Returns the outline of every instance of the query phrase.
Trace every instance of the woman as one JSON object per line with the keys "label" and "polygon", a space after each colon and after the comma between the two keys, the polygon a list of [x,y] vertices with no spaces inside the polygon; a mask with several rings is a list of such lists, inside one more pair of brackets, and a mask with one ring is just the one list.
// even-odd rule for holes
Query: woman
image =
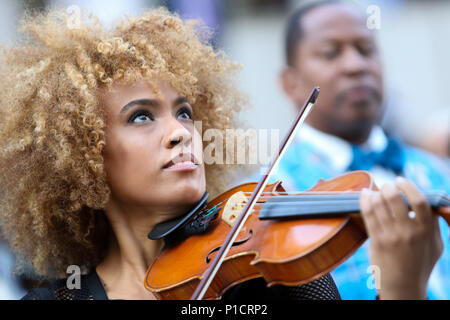
{"label": "woman", "polygon": [[[233,85],[231,75],[237,66],[207,45],[208,33],[193,22],[184,22],[164,9],[157,9],[128,20],[113,30],[106,30],[98,23],[89,23],[73,26],[64,12],[56,11],[25,18],[23,28],[32,38],[20,46],[2,50],[1,77],[4,82],[1,91],[0,165],[1,202],[2,222],[12,248],[23,261],[31,263],[33,272],[51,281],[49,287],[31,290],[25,299],[152,299],[157,298],[143,287],[145,272],[163,246],[163,240],[147,240],[147,233],[159,222],[183,215],[208,191],[213,197],[223,190],[232,176],[231,165],[205,164],[201,136],[194,126],[194,119],[200,121],[204,130],[211,128],[222,131],[236,125],[236,115],[246,101]],[[301,287],[276,286],[267,290],[261,279],[242,284],[230,290],[224,298],[235,299],[246,295],[246,290],[257,288],[263,298],[340,298],[331,277],[327,276]],[[81,289],[69,290],[66,285],[67,270],[70,265],[80,266],[85,274],[81,281]],[[370,212],[373,208],[371,201],[366,210]],[[322,292],[316,296],[310,292]]]}

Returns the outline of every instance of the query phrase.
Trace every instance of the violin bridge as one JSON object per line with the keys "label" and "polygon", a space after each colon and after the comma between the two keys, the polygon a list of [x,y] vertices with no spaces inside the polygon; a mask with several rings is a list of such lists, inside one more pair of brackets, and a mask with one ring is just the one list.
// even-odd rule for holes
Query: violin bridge
{"label": "violin bridge", "polygon": [[235,223],[238,216],[239,216],[248,200],[247,198],[242,191],[239,191],[231,196],[228,200],[226,204],[222,213],[221,219],[225,222],[231,227],[233,227],[234,223]]}

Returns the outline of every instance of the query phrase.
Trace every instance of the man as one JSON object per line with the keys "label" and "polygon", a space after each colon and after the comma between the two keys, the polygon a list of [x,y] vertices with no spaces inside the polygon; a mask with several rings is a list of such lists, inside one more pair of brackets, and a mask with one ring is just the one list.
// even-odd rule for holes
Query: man
{"label": "man", "polygon": [[[313,110],[281,162],[275,179],[280,179],[289,187],[295,190],[307,190],[321,178],[328,179],[347,171],[366,170],[371,172],[378,186],[394,180],[396,176],[402,176],[414,182],[422,191],[439,190],[450,192],[450,169],[444,161],[387,136],[377,124],[382,116],[383,90],[383,80],[382,67],[373,32],[366,27],[366,17],[351,5],[334,1],[325,1],[306,6],[298,10],[289,20],[286,38],[286,55],[287,65],[281,75],[282,88],[295,106],[302,105],[310,90],[317,85],[321,88],[319,98]],[[377,293],[376,289],[377,281],[372,279],[368,252],[369,241],[352,256],[332,273],[343,299],[373,299]],[[450,299],[450,248],[445,249],[431,276],[427,294],[429,299]],[[440,219],[442,237],[448,244],[448,226]]]}

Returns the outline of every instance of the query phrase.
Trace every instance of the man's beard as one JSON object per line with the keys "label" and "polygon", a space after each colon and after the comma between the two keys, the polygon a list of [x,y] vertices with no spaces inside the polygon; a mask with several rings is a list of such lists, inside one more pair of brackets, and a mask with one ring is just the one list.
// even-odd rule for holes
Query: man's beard
{"label": "man's beard", "polygon": [[[336,98],[335,108],[353,108],[360,109],[354,112],[361,113],[355,117],[354,121],[345,123],[329,118],[329,124],[328,124],[335,134],[336,135],[350,142],[357,143],[363,143],[368,137],[373,126],[378,123],[381,118],[382,110],[382,97],[378,90],[371,87],[365,87],[371,93],[368,98],[355,101],[348,105],[349,102],[347,98],[348,91],[341,92]],[[367,108],[373,108],[371,110]],[[346,109],[344,112],[348,112]]]}

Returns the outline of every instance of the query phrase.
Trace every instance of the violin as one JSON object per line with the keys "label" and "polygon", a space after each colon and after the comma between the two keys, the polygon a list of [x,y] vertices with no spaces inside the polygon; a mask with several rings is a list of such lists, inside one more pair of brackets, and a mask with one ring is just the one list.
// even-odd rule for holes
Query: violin
{"label": "violin", "polygon": [[[354,171],[329,180],[322,180],[307,192],[295,194],[286,194],[281,181],[266,186],[263,196],[259,198],[253,211],[243,226],[222,264],[205,294],[203,299],[220,299],[227,290],[244,281],[263,276],[269,286],[280,284],[292,286],[307,283],[317,279],[330,272],[352,255],[366,240],[367,236],[359,210],[359,191],[364,188],[377,190],[370,173],[365,171]],[[189,237],[180,243],[166,248],[148,269],[145,280],[145,287],[161,299],[189,299],[205,273],[217,252],[222,246],[236,219],[255,187],[256,182],[239,185],[225,192],[210,202],[205,211],[220,207],[219,217],[212,222],[206,232]],[[440,193],[425,194],[432,208],[450,224],[450,198]]]}
{"label": "violin", "polygon": [[[164,237],[171,239],[146,271],[144,286],[160,299],[220,299],[227,290],[240,283],[254,278],[263,277],[269,287],[278,284],[293,286],[311,282],[330,272],[354,253],[368,239],[359,210],[359,192],[364,189],[378,190],[370,173],[365,171],[353,171],[328,180],[321,180],[306,192],[290,194],[284,189],[281,181],[267,185],[268,177],[293,137],[298,125],[303,122],[315,101],[320,90],[316,86],[309,96],[289,133],[284,140],[277,156],[260,181],[241,184],[228,190],[206,204],[207,193],[187,216],[157,226],[148,236],[153,239]],[[450,224],[450,197],[443,193],[426,193],[430,206]],[[179,229],[191,230],[193,224],[200,226],[201,232],[184,237],[169,236]]]}

